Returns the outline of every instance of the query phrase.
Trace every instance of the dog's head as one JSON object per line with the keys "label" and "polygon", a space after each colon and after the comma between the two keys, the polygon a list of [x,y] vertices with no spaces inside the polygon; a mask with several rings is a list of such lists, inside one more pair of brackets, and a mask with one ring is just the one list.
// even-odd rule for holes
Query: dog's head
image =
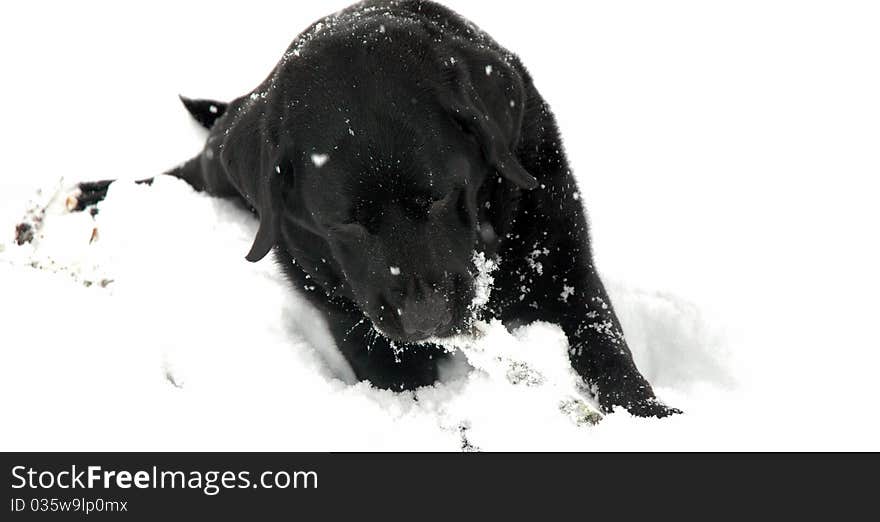
{"label": "dog's head", "polygon": [[[320,258],[297,263],[315,281],[340,280],[340,292],[355,302],[381,333],[397,341],[414,342],[456,334],[469,322],[474,294],[474,253],[479,244],[486,186],[503,182],[522,189],[534,189],[538,181],[524,170],[513,153],[523,97],[484,101],[469,80],[440,81],[430,89],[421,87],[418,93],[395,93],[391,99],[408,103],[369,106],[369,100],[383,96],[379,89],[339,117],[331,111],[302,115],[298,123],[301,129],[289,144],[281,145],[259,190],[260,231],[248,259],[257,262],[277,243],[306,257],[320,251]],[[305,253],[302,242],[310,243]]]}
{"label": "dog's head", "polygon": [[473,280],[471,262],[477,238],[477,185],[472,181],[476,174],[466,155],[453,155],[448,161],[435,164],[418,164],[391,156],[355,166],[350,157],[340,158],[339,165],[331,166],[331,159],[313,176],[306,192],[309,210],[324,231],[335,262],[343,273],[357,304],[379,330],[388,337],[403,341],[419,341],[435,336],[447,336],[461,326],[466,317],[467,308],[473,298]]}

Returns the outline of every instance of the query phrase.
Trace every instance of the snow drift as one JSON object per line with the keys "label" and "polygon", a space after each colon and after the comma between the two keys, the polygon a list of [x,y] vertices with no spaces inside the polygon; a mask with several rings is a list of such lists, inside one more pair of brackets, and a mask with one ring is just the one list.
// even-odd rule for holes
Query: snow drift
{"label": "snow drift", "polygon": [[[201,195],[179,180],[162,176],[150,187],[122,181],[113,185],[97,214],[67,212],[65,201],[70,191],[60,184],[42,190],[27,214],[36,217],[33,242],[19,246],[6,236],[0,259],[0,280],[18,338],[27,342],[2,350],[5,394],[27,393],[30,400],[13,402],[14,416],[28,419],[28,430],[10,438],[18,448],[53,449],[432,450],[591,450],[610,419],[598,422],[567,364],[565,336],[556,325],[538,324],[509,333],[498,323],[481,325],[481,337],[450,342],[460,349],[437,386],[399,395],[358,382],[335,347],[319,313],[292,289],[271,260],[254,266],[243,259],[258,225],[253,217],[232,202]],[[693,389],[721,389],[730,384],[721,344],[695,308],[671,296],[610,284],[612,295],[639,365],[665,401],[688,411]],[[610,416],[636,423],[663,422],[632,418],[623,409]]]}

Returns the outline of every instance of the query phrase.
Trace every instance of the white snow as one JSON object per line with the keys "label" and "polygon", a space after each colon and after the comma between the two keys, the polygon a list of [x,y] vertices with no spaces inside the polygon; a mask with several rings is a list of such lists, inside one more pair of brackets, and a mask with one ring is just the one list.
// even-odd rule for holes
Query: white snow
{"label": "white snow", "polygon": [[[343,358],[337,353],[321,316],[296,294],[273,263],[249,264],[243,258],[256,230],[256,220],[232,203],[196,193],[182,181],[162,176],[150,187],[122,181],[112,186],[96,217],[66,211],[64,189],[53,199],[51,187],[37,207],[49,204],[37,241],[22,246],[10,245],[0,255],[0,277],[16,341],[3,351],[4,391],[28,390],[29,401],[14,401],[9,410],[40,430],[7,434],[15,447],[112,447],[187,448],[436,449],[461,450],[461,426],[466,426],[468,444],[484,450],[527,448],[586,448],[595,416],[566,361],[567,341],[558,326],[539,324],[509,334],[499,323],[480,325],[481,335],[443,342],[464,351],[474,370],[459,356],[443,370],[446,381],[416,394],[394,394],[357,383]],[[635,337],[649,325],[666,335],[650,339],[658,351],[668,350],[683,321],[673,313],[684,304],[666,303],[672,310],[658,318],[670,324],[656,325],[630,289],[619,292],[625,305],[633,299]],[[488,301],[496,263],[476,253],[478,287],[474,310]],[[685,351],[709,367],[720,354],[700,346],[701,337],[682,336]],[[57,423],[71,423],[91,434],[60,440],[54,435]],[[33,407],[52,401],[56,416],[37,415]],[[78,416],[79,406],[113,415]],[[663,372],[687,363],[660,360]],[[352,422],[365,430],[366,436],[350,437]],[[259,436],[249,436],[251,424],[261,427]],[[700,325],[695,309],[684,316]]]}
{"label": "white snow", "polygon": [[497,261],[493,259],[487,258],[485,254],[481,252],[474,252],[473,263],[476,269],[475,280],[475,294],[470,307],[474,314],[478,313],[489,302],[494,282],[493,274],[498,267]]}
{"label": "white snow", "polygon": [[[416,394],[395,394],[360,384],[334,346],[321,316],[293,291],[270,260],[253,266],[244,260],[257,228],[254,218],[231,203],[197,194],[179,180],[161,178],[151,187],[119,182],[96,215],[66,213],[65,192],[53,201],[33,245],[15,246],[12,232],[41,186],[40,205],[48,203],[62,174],[65,187],[79,180],[148,178],[188,158],[205,143],[175,99],[178,91],[225,101],[255,88],[291,39],[290,19],[305,25],[340,7],[318,2],[257,6],[232,19],[194,25],[206,8],[194,3],[160,6],[135,18],[87,6],[58,3],[51,19],[27,3],[16,6],[16,23],[0,32],[0,46],[25,50],[8,57],[0,96],[23,101],[4,108],[4,161],[0,186],[0,397],[5,420],[0,450],[462,450],[880,450],[880,427],[874,412],[880,345],[875,315],[880,251],[876,236],[880,130],[880,73],[875,66],[880,46],[878,7],[780,1],[739,3],[733,8],[693,1],[580,4],[550,0],[539,10],[505,9],[505,18],[495,15],[502,2],[449,2],[519,54],[557,115],[580,186],[571,190],[589,209],[596,259],[638,364],[663,400],[685,410],[685,415],[660,421],[613,413],[594,426],[578,422],[589,409],[565,399],[572,385],[559,356],[565,344],[556,326],[540,324],[509,333],[495,324],[483,325],[480,340],[456,340],[478,370],[469,368],[460,354],[444,370],[444,382]],[[77,78],[87,69],[89,81],[62,85],[63,104],[41,105],[27,100],[59,99],[57,76]],[[60,48],[77,60],[44,61]],[[576,68],[560,49],[580,49]],[[159,26],[168,27],[161,42],[149,36]],[[219,31],[242,36],[221,41],[210,37]],[[124,110],[138,99],[137,117]]]}
{"label": "white snow", "polygon": [[316,154],[311,154],[311,160],[314,165],[319,168],[323,167],[329,160],[329,155],[325,154]]}
{"label": "white snow", "polygon": [[569,297],[570,297],[575,294],[575,288],[564,284],[562,293],[560,295],[560,299],[564,302],[568,302]]}

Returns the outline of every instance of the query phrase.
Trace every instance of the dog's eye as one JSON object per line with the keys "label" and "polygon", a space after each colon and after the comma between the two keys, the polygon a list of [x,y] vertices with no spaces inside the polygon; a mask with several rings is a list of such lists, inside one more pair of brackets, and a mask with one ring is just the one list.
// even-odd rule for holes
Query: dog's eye
{"label": "dog's eye", "polygon": [[462,118],[454,118],[453,120],[456,126],[461,133],[467,137],[472,138],[473,134],[471,129],[471,125],[465,120]]}

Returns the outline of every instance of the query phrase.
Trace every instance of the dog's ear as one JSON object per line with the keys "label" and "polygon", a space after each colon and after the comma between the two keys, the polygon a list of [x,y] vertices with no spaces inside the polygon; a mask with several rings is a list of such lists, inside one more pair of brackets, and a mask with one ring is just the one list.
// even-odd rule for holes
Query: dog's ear
{"label": "dog's ear", "polygon": [[219,118],[224,115],[228,108],[228,104],[210,100],[200,100],[192,99],[179,95],[180,100],[191,115],[196,121],[206,129],[211,130]]}
{"label": "dog's ear", "polygon": [[260,221],[259,227],[253,244],[245,259],[252,263],[256,263],[264,259],[277,243],[279,237],[281,216],[283,203],[283,172],[278,172],[282,169],[273,167],[262,173],[257,186],[258,195],[257,200],[257,211]]}
{"label": "dog's ear", "polygon": [[513,153],[516,139],[515,132],[503,129],[497,118],[488,109],[465,72],[459,75],[452,84],[441,90],[441,101],[452,116],[466,131],[476,137],[487,161],[503,177],[523,190],[535,190],[539,184],[536,178],[527,172]]}
{"label": "dog's ear", "polygon": [[221,141],[219,147],[219,162],[226,171],[218,174],[226,177],[226,184],[244,200],[259,216],[259,227],[251,248],[245,258],[254,264],[264,259],[278,242],[280,235],[280,226],[288,187],[294,184],[294,165],[287,151],[293,151],[293,143],[286,141],[282,144],[274,128],[263,127],[262,111],[246,111],[220,132],[215,132]]}

